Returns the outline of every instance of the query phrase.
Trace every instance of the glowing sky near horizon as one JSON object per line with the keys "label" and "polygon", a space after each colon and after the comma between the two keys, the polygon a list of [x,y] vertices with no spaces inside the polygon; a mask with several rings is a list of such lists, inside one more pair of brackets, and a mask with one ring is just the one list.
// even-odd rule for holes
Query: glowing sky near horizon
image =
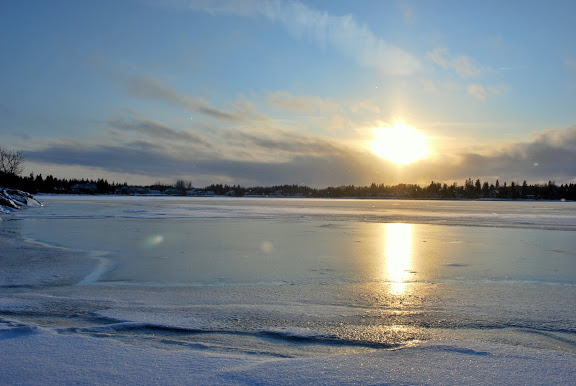
{"label": "glowing sky near horizon", "polygon": [[[314,186],[403,182],[460,181],[465,179],[576,182],[576,26],[571,18],[576,12],[576,3],[568,0],[484,2],[438,1],[335,1],[214,0],[39,1],[2,1],[0,31],[0,145],[25,151],[26,171],[65,178],[88,177],[140,184],[186,179],[201,187],[213,183],[252,185],[303,184]],[[386,147],[407,133],[406,127],[414,128],[426,139],[427,150],[408,162],[391,159]],[[417,140],[413,144],[399,153],[416,153]],[[378,128],[397,129],[388,138]]]}

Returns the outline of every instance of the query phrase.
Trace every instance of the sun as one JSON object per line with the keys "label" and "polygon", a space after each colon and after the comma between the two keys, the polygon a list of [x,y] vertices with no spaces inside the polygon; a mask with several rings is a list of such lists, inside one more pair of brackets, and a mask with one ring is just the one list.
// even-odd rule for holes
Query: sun
{"label": "sun", "polygon": [[430,153],[430,149],[428,145],[426,136],[414,128],[402,122],[398,122],[391,126],[381,127],[374,130],[374,138],[371,142],[371,149],[374,154],[398,165],[406,165],[427,157]]}

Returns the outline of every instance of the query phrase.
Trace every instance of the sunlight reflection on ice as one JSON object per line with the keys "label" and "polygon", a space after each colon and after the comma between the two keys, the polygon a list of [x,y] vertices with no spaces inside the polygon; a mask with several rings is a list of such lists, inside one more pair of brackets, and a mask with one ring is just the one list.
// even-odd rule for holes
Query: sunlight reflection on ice
{"label": "sunlight reflection on ice", "polygon": [[390,223],[383,228],[386,236],[382,238],[385,240],[385,279],[391,283],[391,293],[395,295],[403,295],[406,289],[408,277],[411,266],[412,250],[412,224]]}

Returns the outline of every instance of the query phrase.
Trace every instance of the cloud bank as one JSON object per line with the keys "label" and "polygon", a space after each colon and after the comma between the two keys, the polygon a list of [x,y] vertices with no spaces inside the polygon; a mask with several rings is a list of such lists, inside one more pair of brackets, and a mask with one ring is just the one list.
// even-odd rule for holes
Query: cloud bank
{"label": "cloud bank", "polygon": [[500,178],[501,181],[506,180],[510,181],[524,179],[532,181],[542,181],[555,180],[560,183],[565,182],[576,182],[576,125],[564,130],[549,130],[538,133],[531,142],[510,144],[502,149],[488,154],[464,153],[458,155],[458,161],[454,163],[448,163],[444,168],[434,164],[426,165],[424,171],[438,176],[440,180],[457,179],[482,177],[486,179]]}
{"label": "cloud bank", "polygon": [[[193,133],[177,131],[159,122],[144,120],[130,122],[111,119],[109,124],[123,131],[132,131],[141,134],[141,139],[110,142],[65,140],[25,152],[26,160],[37,163],[97,168],[114,173],[146,177],[151,181],[162,180],[172,181],[176,178],[183,177],[190,179],[200,187],[218,182],[236,183],[250,185],[266,185],[294,183],[318,187],[353,184],[360,185],[375,183],[395,184],[401,182],[426,184],[432,180],[445,182],[462,181],[467,178],[479,178],[483,180],[518,181],[525,179],[531,182],[554,180],[558,182],[576,182],[576,126],[563,130],[550,130],[539,133],[529,142],[512,144],[500,150],[487,154],[467,152],[441,156],[401,168],[381,160],[366,150],[344,146],[341,142],[310,135],[298,135],[278,130],[262,132],[242,130],[222,131],[217,139],[218,149],[214,148],[214,143]],[[182,146],[182,141],[193,142],[195,147]],[[164,144],[157,140],[159,136],[164,136]]]}

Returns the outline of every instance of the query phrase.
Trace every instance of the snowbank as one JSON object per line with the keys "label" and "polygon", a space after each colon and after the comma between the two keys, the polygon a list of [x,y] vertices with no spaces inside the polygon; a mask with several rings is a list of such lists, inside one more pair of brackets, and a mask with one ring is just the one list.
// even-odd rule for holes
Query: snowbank
{"label": "snowbank", "polygon": [[25,206],[41,206],[42,204],[38,201],[30,194],[26,192],[19,190],[14,189],[0,188],[0,213],[8,213],[12,211],[20,209]]}

